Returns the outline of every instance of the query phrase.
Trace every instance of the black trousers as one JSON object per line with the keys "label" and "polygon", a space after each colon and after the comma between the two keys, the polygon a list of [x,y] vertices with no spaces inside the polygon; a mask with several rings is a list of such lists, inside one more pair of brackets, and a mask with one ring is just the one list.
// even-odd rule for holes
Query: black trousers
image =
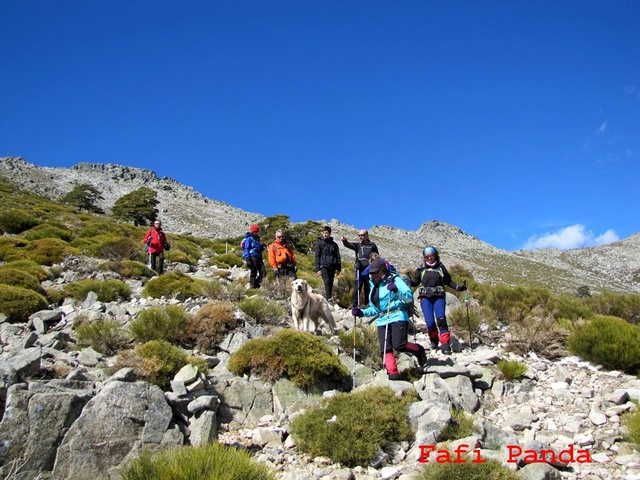
{"label": "black trousers", "polygon": [[148,255],[149,267],[153,270],[159,275],[163,274],[164,256],[164,252],[158,252],[156,253],[149,253]]}
{"label": "black trousers", "polygon": [[353,291],[352,300],[352,305],[367,305],[369,302],[369,298],[370,288],[368,276],[363,276],[360,271],[356,270],[355,273],[355,283]]}
{"label": "black trousers", "polygon": [[336,272],[336,268],[332,266],[323,267],[321,269],[323,282],[325,290],[325,298],[328,300],[332,298],[332,290]]}
{"label": "black trousers", "polygon": [[261,283],[266,275],[266,270],[262,256],[253,256],[246,259],[247,265],[250,270],[250,288],[260,288]]}

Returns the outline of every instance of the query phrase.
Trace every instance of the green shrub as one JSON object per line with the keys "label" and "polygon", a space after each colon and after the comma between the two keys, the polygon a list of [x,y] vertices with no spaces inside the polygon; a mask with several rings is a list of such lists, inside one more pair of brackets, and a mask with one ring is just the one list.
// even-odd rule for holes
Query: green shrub
{"label": "green shrub", "polygon": [[471,436],[477,429],[474,424],[474,418],[463,410],[459,409],[451,409],[451,420],[438,437],[438,442],[445,441],[455,440]]}
{"label": "green shrub", "polygon": [[106,355],[111,355],[115,353],[125,346],[129,340],[118,322],[111,320],[99,320],[95,321],[82,323],[75,328],[78,347],[91,347],[96,351]]}
{"label": "green shrub", "polygon": [[497,368],[501,373],[503,378],[510,381],[521,378],[525,374],[527,370],[526,364],[516,361],[500,360],[497,364]]}
{"label": "green shrub", "polygon": [[205,297],[212,299],[221,299],[225,293],[225,288],[221,281],[215,279],[203,282],[202,287],[202,292]]}
{"label": "green shrub", "polygon": [[194,342],[196,346],[202,353],[209,354],[215,354],[215,348],[229,331],[234,329],[237,325],[237,321],[235,317],[233,304],[230,302],[219,302],[216,301],[208,303],[195,313],[188,323],[187,337]]}
{"label": "green shrub", "polygon": [[179,293],[186,297],[198,297],[203,295],[203,281],[195,279],[180,272],[173,271],[151,279],[145,286],[143,290],[143,295],[147,297],[158,298],[163,296],[168,297],[172,297]]}
{"label": "green shrub", "polygon": [[23,236],[30,241],[48,238],[56,238],[70,243],[73,237],[72,232],[62,224],[58,225],[49,224],[39,225],[31,229]]}
{"label": "green shrub", "polygon": [[216,442],[198,447],[183,447],[167,449],[153,455],[145,451],[128,466],[123,471],[122,476],[123,480],[274,480],[275,476],[271,473],[267,467],[254,461],[248,452]]}
{"label": "green shrub", "polygon": [[[472,331],[472,337],[480,331],[480,326],[483,321],[481,314],[482,310],[473,306],[469,305],[468,311],[466,306],[463,302],[459,307],[447,311],[447,321],[450,327],[453,327],[465,341],[469,341],[469,329]],[[419,310],[419,305],[416,301],[416,306]],[[422,316],[420,321],[424,323]]]}
{"label": "green shrub", "polygon": [[151,307],[140,312],[135,319],[130,322],[129,329],[133,337],[136,342],[147,342],[153,340],[165,340],[172,343],[176,343],[183,339],[186,333],[189,320],[189,315],[182,306],[174,305],[170,305],[165,307]]}
{"label": "green shrub", "polygon": [[98,268],[103,271],[110,271],[115,272],[125,278],[151,278],[157,273],[152,270],[144,263],[132,260],[115,260],[100,264]]}
{"label": "green shrub", "polygon": [[601,294],[585,298],[585,302],[594,312],[604,316],[611,316],[621,318],[632,324],[636,325],[640,324],[640,294],[626,294],[606,291]]}
{"label": "green shrub", "polygon": [[30,214],[22,210],[7,210],[9,211],[0,212],[0,232],[11,234],[19,234],[36,226],[40,223],[39,220]]}
{"label": "green shrub", "polygon": [[239,267],[243,267],[243,262],[242,257],[235,253],[231,252],[225,254],[213,256],[209,261],[209,265],[214,265],[220,268],[230,268],[234,266]]}
{"label": "green shrub", "polygon": [[71,246],[66,242],[62,240],[54,238],[46,238],[44,239],[36,240],[29,243],[27,250],[28,258],[41,265],[51,265],[62,262],[65,255],[79,255],[81,251]]}
{"label": "green shrub", "polygon": [[[381,363],[381,356],[377,332],[377,328],[372,325],[364,325],[362,323],[355,328],[355,346],[357,355],[359,362],[372,369],[379,370]],[[349,331],[342,331],[338,332],[338,336],[341,347],[343,351],[352,352],[354,345],[354,330],[352,329]]]}
{"label": "green shrub", "polygon": [[0,271],[7,269],[16,269],[22,271],[31,275],[37,278],[39,282],[49,279],[49,273],[37,263],[33,261],[29,260],[16,260],[0,266]]}
{"label": "green shrub", "polygon": [[529,316],[534,308],[538,308],[540,314],[544,315],[549,313],[553,306],[551,293],[546,289],[539,287],[519,287],[496,286],[487,290],[486,306],[493,310],[495,317],[501,321],[508,323],[521,321]]}
{"label": "green shrub", "polygon": [[[466,457],[466,462],[456,463],[453,461],[445,463],[437,463],[435,452],[431,452],[429,460],[429,463],[424,466],[414,478],[414,480],[450,480],[454,479],[475,480],[522,480],[521,476],[496,460],[488,459],[483,459],[483,463],[474,462],[476,456]],[[450,458],[455,459],[457,454],[450,452]]]}
{"label": "green shrub", "polygon": [[571,353],[593,363],[599,364],[608,369],[619,370],[632,373],[637,371],[640,367],[640,327],[630,324],[621,318],[597,315],[593,319],[578,327],[567,339],[567,345]]}
{"label": "green shrub", "polygon": [[[360,392],[338,394],[327,401],[325,405],[310,409],[293,420],[290,427],[299,449],[312,456],[325,456],[348,467],[367,466],[380,450],[388,447],[389,443],[409,440],[411,434],[408,422],[408,404],[416,399],[409,396],[397,397],[390,387],[372,387]],[[335,422],[328,422],[333,416],[337,417]]]}
{"label": "green shrub", "polygon": [[141,242],[137,242],[130,238],[126,237],[122,237],[118,238],[115,238],[104,243],[100,247],[97,252],[98,257],[110,260],[135,260],[143,249],[143,246]]}
{"label": "green shrub", "polygon": [[508,349],[519,354],[524,355],[533,352],[549,359],[553,360],[567,356],[567,351],[565,347],[565,340],[568,334],[552,316],[540,317],[530,316],[518,322],[514,322],[509,325],[509,329],[510,337],[508,341]]}
{"label": "green shrub", "polygon": [[120,280],[111,279],[103,281],[92,279],[87,279],[68,284],[63,287],[63,291],[66,296],[70,296],[79,301],[84,301],[91,290],[96,293],[100,302],[107,302],[130,299],[131,291],[130,287]]}
{"label": "green shrub", "polygon": [[286,313],[285,308],[275,302],[269,300],[262,297],[255,296],[253,297],[247,297],[241,300],[238,304],[238,308],[244,313],[259,323],[277,323],[285,317]]}
{"label": "green shrub", "polygon": [[282,377],[289,378],[293,383],[302,388],[314,384],[320,380],[341,381],[348,377],[349,373],[340,361],[336,354],[330,349],[322,338],[307,332],[286,329],[274,336],[253,339],[244,344],[240,349],[231,355],[227,368],[233,373],[240,375],[251,373],[255,374],[267,381],[272,381]]}
{"label": "green shrub", "polygon": [[0,268],[0,284],[20,287],[31,290],[41,294],[45,293],[40,284],[40,281],[34,276],[21,270],[13,268]]}
{"label": "green shrub", "polygon": [[238,301],[245,296],[246,291],[247,291],[245,282],[241,280],[236,280],[226,285],[225,288],[226,291],[223,297],[231,301]]}
{"label": "green shrub", "polygon": [[8,262],[19,261],[26,259],[28,253],[25,248],[29,243],[25,240],[20,238],[2,237],[0,235],[0,261]]}
{"label": "green shrub", "polygon": [[170,382],[178,371],[187,364],[192,364],[198,367],[199,372],[207,372],[207,366],[204,361],[188,355],[182,350],[166,341],[160,340],[154,340],[135,347],[134,355],[128,352],[123,352],[120,357],[118,364],[120,368],[125,365],[133,367],[137,375],[143,378],[165,390],[169,388]]}
{"label": "green shrub", "polygon": [[41,294],[28,289],[6,285],[0,288],[0,313],[5,314],[10,322],[23,322],[27,320],[29,316],[38,311],[43,310],[48,308],[48,304],[45,298]]}
{"label": "green shrub", "polygon": [[636,410],[634,411],[623,415],[622,420],[624,436],[625,441],[632,443],[636,449],[640,449],[640,410]]}

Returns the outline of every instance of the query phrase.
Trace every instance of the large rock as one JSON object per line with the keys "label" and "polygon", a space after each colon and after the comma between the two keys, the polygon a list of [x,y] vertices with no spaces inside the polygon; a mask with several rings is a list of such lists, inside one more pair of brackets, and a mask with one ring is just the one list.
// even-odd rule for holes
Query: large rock
{"label": "large rock", "polygon": [[[59,448],[54,470],[54,476],[68,480],[91,478],[95,480],[108,478],[118,472],[121,466],[138,454],[140,449],[156,449],[168,440],[164,440],[172,419],[172,413],[162,391],[156,386],[143,382],[127,382],[113,381],[106,384],[99,394],[89,402],[76,422],[72,425]],[[170,431],[166,438],[173,438],[175,443],[175,436]]]}

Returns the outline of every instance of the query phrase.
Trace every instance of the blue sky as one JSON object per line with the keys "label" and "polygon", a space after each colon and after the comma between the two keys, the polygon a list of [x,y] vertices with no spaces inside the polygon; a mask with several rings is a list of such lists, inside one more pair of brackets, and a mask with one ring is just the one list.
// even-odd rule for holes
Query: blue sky
{"label": "blue sky", "polygon": [[337,219],[360,228],[385,225],[414,230],[429,220],[445,221],[499,248],[578,247],[610,242],[638,233],[640,162],[640,4],[637,0],[385,1],[372,0],[172,1],[0,0],[0,66],[0,156],[20,156],[39,166],[69,167],[81,162],[118,164],[149,169],[192,187],[206,196],[263,215],[286,214],[294,221]]}

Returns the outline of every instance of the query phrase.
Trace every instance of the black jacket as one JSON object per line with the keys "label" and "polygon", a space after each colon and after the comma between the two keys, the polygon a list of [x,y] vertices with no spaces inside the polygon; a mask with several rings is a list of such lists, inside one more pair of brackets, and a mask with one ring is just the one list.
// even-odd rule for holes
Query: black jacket
{"label": "black jacket", "polygon": [[356,253],[355,268],[362,272],[369,264],[369,258],[371,253],[379,253],[376,244],[373,242],[369,241],[366,245],[362,243],[356,243],[356,244],[343,240],[343,244],[345,247],[355,251]]}
{"label": "black jacket", "polygon": [[341,271],[341,258],[338,245],[335,243],[332,237],[328,237],[327,239],[323,238],[318,241],[315,248],[315,267],[316,271],[320,271],[322,267],[327,267],[334,268],[337,272]]}

